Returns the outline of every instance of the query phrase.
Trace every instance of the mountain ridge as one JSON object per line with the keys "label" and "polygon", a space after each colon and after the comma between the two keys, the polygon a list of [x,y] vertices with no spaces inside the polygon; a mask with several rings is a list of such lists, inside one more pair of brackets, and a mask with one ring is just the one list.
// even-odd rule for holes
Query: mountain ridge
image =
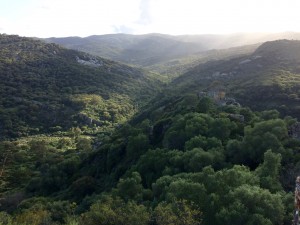
{"label": "mountain ridge", "polygon": [[283,115],[292,115],[298,118],[298,109],[297,105],[299,101],[299,90],[298,92],[299,84],[299,47],[300,41],[296,40],[279,40],[263,43],[257,50],[250,54],[239,57],[226,60],[216,61],[212,61],[196,66],[181,76],[175,78],[171,85],[179,88],[183,92],[189,90],[195,93],[203,90],[216,80],[227,88],[227,94],[237,98],[239,102],[256,110],[270,109],[275,108],[283,113]]}
{"label": "mountain ridge", "polygon": [[[300,33],[286,32],[284,33],[276,33],[272,34],[268,33],[242,33],[223,35],[182,35],[150,34],[139,35],[121,34],[94,35],[83,38],[76,37],[54,38],[42,39],[48,42],[52,42],[60,44],[68,48],[84,51],[100,56],[131,64],[143,66],[151,66],[157,63],[181,57],[187,56],[191,54],[198,53],[214,49],[224,49],[228,48],[254,44],[280,39],[300,39]],[[155,43],[156,44],[155,48],[147,46],[148,43]],[[173,49],[169,49],[164,46],[172,46]],[[158,59],[152,59],[153,57]]]}

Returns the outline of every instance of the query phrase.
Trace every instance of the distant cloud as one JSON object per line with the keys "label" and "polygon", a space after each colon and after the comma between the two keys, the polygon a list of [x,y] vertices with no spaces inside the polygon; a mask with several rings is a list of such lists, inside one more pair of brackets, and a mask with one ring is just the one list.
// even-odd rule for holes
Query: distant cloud
{"label": "distant cloud", "polygon": [[300,31],[300,14],[298,13],[300,6],[300,0],[229,0],[225,1],[215,0],[131,0],[124,1],[116,0],[14,0],[0,0],[0,31],[3,33],[42,37],[85,36],[96,34],[119,33],[141,34],[146,33],[190,34],[217,33],[252,32],[277,32],[289,30],[296,31]]}
{"label": "distant cloud", "polygon": [[139,7],[141,11],[140,17],[138,21],[138,24],[145,25],[149,25],[151,23],[152,19],[150,9],[151,11],[151,0],[141,0],[140,5],[140,7]]}
{"label": "distant cloud", "polygon": [[115,33],[122,33],[133,34],[135,33],[135,29],[125,25],[120,25],[122,26],[113,26],[114,32]]}

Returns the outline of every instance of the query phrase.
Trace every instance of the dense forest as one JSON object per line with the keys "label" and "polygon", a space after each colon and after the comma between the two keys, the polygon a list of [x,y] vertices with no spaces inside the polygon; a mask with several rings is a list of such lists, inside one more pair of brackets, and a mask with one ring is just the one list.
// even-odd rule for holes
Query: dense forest
{"label": "dense forest", "polygon": [[85,125],[103,127],[109,127],[127,120],[154,92],[159,91],[162,84],[158,76],[146,71],[80,52],[64,49],[54,44],[47,44],[27,38],[23,38],[16,36],[0,35],[0,77],[1,81],[0,86],[0,128],[0,135],[4,138],[13,138],[26,135],[57,131],[64,131],[72,127]]}
{"label": "dense forest", "polygon": [[293,217],[294,201],[293,191],[295,177],[300,173],[300,133],[298,97],[299,77],[297,68],[300,42],[285,40],[265,43],[246,56],[237,51],[237,56],[219,60],[202,61],[168,84],[157,74],[73,50],[68,50],[53,44],[46,44],[40,41],[16,36],[0,35],[0,64],[1,88],[0,119],[1,131],[0,154],[0,224],[7,225],[56,225],[60,224],[75,225],[117,224],[122,225],[165,225],[170,224],[187,225],[191,224],[212,225],[273,225],[290,224]]}

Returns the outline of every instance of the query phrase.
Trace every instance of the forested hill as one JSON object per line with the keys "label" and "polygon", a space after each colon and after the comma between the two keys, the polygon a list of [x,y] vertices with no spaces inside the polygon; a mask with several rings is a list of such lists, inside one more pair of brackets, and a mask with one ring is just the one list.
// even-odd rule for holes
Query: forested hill
{"label": "forested hill", "polygon": [[142,70],[73,50],[67,50],[55,44],[46,44],[40,41],[18,36],[0,35],[0,111],[0,137],[15,137],[35,133],[64,130],[74,126],[85,125],[92,126],[96,124],[105,126],[124,121],[133,114],[138,104],[142,105],[160,88],[161,84],[152,74]]}
{"label": "forested hill", "polygon": [[152,66],[152,69],[157,64],[161,64],[171,60],[187,57],[193,54],[216,49],[226,49],[234,47],[249,45],[280,39],[300,39],[299,33],[285,32],[287,33],[276,33],[272,34],[268,33],[242,33],[223,35],[173,35],[157,34],[157,33],[141,35],[119,34],[95,35],[83,38],[79,37],[51,38],[44,39],[45,41],[59,44],[68,48],[87,52],[95,55],[130,64],[142,66]]}
{"label": "forested hill", "polygon": [[84,38],[77,37],[53,38],[45,39],[45,41],[59,44],[68,48],[79,50],[91,53],[91,54],[112,59],[118,61],[130,64],[142,66],[148,66],[168,60],[191,54],[196,52],[206,50],[203,44],[194,43],[177,40],[177,39],[170,35],[156,34],[136,35],[122,34],[111,34],[109,35],[97,35]]}
{"label": "forested hill", "polygon": [[176,89],[180,92],[198,93],[217,90],[221,90],[225,92],[227,97],[233,97],[241,104],[256,110],[273,109],[277,109],[284,115],[292,115],[299,118],[300,84],[300,69],[299,65],[300,57],[300,41],[292,40],[279,40],[263,43],[254,53],[231,59],[215,61],[213,61],[198,65],[183,75],[174,80],[171,90]]}

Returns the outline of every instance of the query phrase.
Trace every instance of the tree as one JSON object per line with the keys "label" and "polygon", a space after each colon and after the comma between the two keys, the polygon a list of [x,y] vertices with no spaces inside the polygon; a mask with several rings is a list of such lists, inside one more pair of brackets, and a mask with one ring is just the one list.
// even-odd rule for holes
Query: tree
{"label": "tree", "polygon": [[264,188],[268,189],[272,192],[274,192],[282,190],[282,187],[279,181],[279,172],[281,168],[281,156],[282,155],[273,153],[270,149],[264,153],[264,161],[255,171],[255,172],[260,178],[261,187]]}
{"label": "tree", "polygon": [[140,174],[137,172],[132,172],[131,176],[123,179],[121,178],[118,183],[117,185],[117,189],[116,189],[118,196],[119,196],[125,200],[127,201],[131,199],[132,200],[141,200],[143,187],[141,183],[142,180]]}
{"label": "tree", "polygon": [[75,139],[79,137],[79,136],[82,132],[80,128],[78,127],[72,127],[70,130],[70,132],[71,136]]}
{"label": "tree", "polygon": [[141,154],[148,150],[149,146],[149,140],[147,136],[143,134],[139,134],[136,136],[131,136],[128,141],[127,148],[126,146],[127,156],[132,159],[136,159],[140,157]]}
{"label": "tree", "polygon": [[214,109],[215,107],[214,108],[214,103],[212,99],[208,97],[205,97],[201,98],[197,106],[197,111],[201,113],[208,113]]}
{"label": "tree", "polygon": [[0,143],[0,154],[1,158],[0,163],[0,178],[6,177],[6,171],[8,164],[10,164],[13,158],[13,154],[14,154],[16,149],[13,143],[8,141],[5,141]]}
{"label": "tree", "polygon": [[243,185],[231,191],[224,202],[224,205],[216,216],[218,225],[227,224],[235,225],[246,224],[268,225],[275,224],[282,224],[284,216],[284,207],[281,198],[280,194],[271,194],[268,190],[262,189],[256,186]]}
{"label": "tree", "polygon": [[199,206],[204,206],[207,199],[207,195],[206,190],[204,185],[197,182],[190,181],[188,180],[181,179],[171,183],[169,186],[167,196],[166,194],[167,199],[171,201],[175,199],[185,199],[189,201],[193,202]]}
{"label": "tree", "polygon": [[80,137],[76,139],[76,149],[80,151],[88,152],[92,150],[92,148],[91,139],[86,138],[82,138]]}
{"label": "tree", "polygon": [[283,120],[279,119],[271,120],[255,123],[253,127],[247,125],[244,129],[245,134],[242,141],[230,140],[227,145],[227,155],[229,156],[229,160],[235,163],[241,163],[249,166],[252,168],[256,168],[263,160],[263,156],[266,151],[270,149],[275,153],[281,153],[284,157],[285,150],[283,144],[283,140],[287,139],[287,129],[286,125]]}
{"label": "tree", "polygon": [[47,210],[41,209],[37,209],[33,210],[29,210],[25,211],[20,214],[16,216],[15,220],[16,224],[33,225],[47,224],[51,224],[51,218],[50,214]]}
{"label": "tree", "polygon": [[12,223],[12,219],[10,215],[8,213],[4,212],[0,212],[0,224],[3,225],[11,225]]}
{"label": "tree", "polygon": [[192,138],[188,141],[185,144],[185,150],[191,150],[194,148],[201,148],[207,151],[208,150],[214,148],[223,148],[222,143],[220,140],[214,137],[207,137],[209,138],[200,135]]}
{"label": "tree", "polygon": [[233,129],[234,130],[236,128],[236,124],[233,122],[232,122],[227,118],[217,118],[213,121],[212,125],[209,130],[209,134],[211,137],[215,137],[221,140],[225,140],[228,139]]}
{"label": "tree", "polygon": [[34,153],[38,160],[39,159],[43,159],[41,160],[45,159],[48,149],[47,148],[47,144],[45,140],[31,140],[29,144],[31,152]]}
{"label": "tree", "polygon": [[155,208],[154,213],[154,219],[157,225],[200,225],[202,220],[201,217],[202,213],[200,211],[193,203],[189,203],[188,201],[184,200],[176,200],[171,203],[163,202],[162,202]]}
{"label": "tree", "polygon": [[126,203],[121,199],[117,197],[113,198],[110,196],[103,196],[102,198],[91,206],[90,210],[82,215],[81,224],[90,225],[147,225],[150,220],[150,214],[145,206],[136,204],[135,202],[130,201]]}
{"label": "tree", "polygon": [[78,198],[80,198],[93,193],[96,189],[96,180],[92,177],[88,176],[84,176],[74,181],[70,187],[70,189],[74,195],[75,196]]}

